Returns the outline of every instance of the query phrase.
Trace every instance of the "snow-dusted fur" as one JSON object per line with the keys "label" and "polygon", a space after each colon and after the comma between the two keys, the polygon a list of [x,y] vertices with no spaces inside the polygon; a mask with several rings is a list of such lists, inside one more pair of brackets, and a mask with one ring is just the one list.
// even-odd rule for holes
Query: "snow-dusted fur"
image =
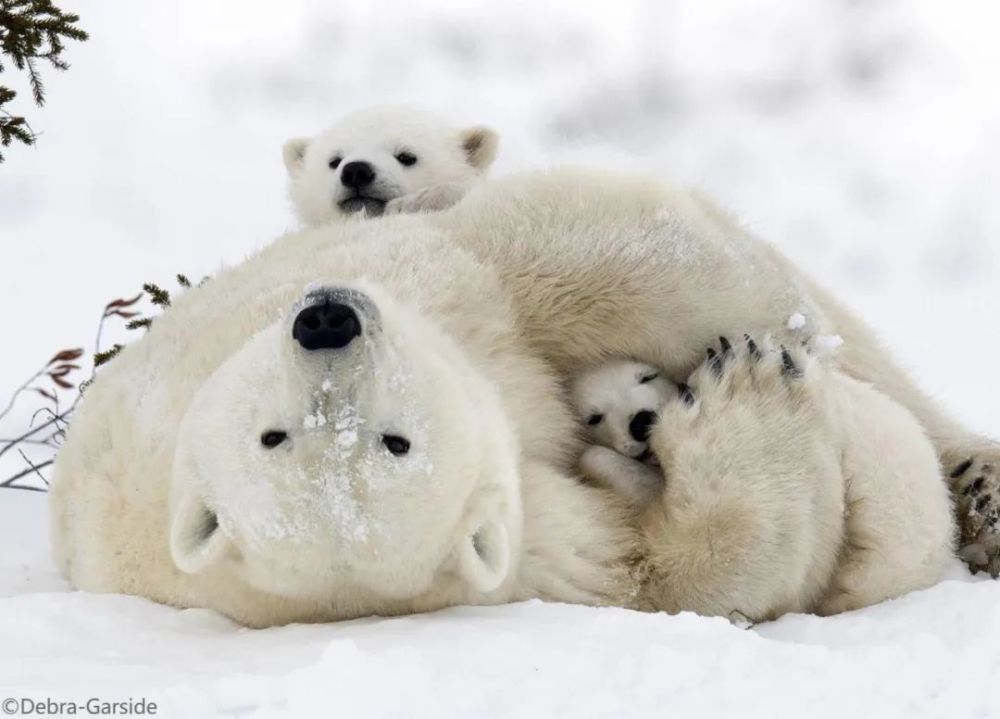
{"label": "snow-dusted fur", "polygon": [[[82,590],[131,592],[181,606],[210,606],[251,625],[425,610],[457,603],[496,603],[535,596],[558,600],[765,616],[780,610],[783,585],[802,578],[772,574],[761,588],[759,566],[782,566],[785,533],[734,553],[715,551],[736,539],[753,540],[753,518],[773,516],[767,487],[838,469],[838,425],[820,422],[838,393],[813,391],[808,402],[787,402],[784,419],[760,399],[726,408],[703,387],[696,421],[670,429],[671,447],[653,447],[672,460],[663,504],[636,518],[615,493],[579,483],[570,469],[579,453],[574,418],[558,387],[579,371],[614,357],[632,357],[682,377],[694,371],[717,336],[771,333],[779,343],[796,339],[783,323],[794,311],[805,315],[810,333],[844,335],[839,371],[867,382],[910,409],[941,449],[961,452],[983,445],[949,425],[877,348],[862,325],[832,304],[768,245],[749,236],[699,198],[644,179],[568,170],[484,184],[447,212],[335,223],[280,239],[257,255],[180,298],[142,340],[125,349],[90,386],[58,461],[52,496],[54,544],[62,571]],[[301,300],[314,291],[350,292],[366,327],[354,351],[311,362],[297,360],[287,324]],[[947,552],[948,506],[942,497],[939,507],[920,505],[932,520],[925,541]],[[382,439],[411,432],[412,457],[389,457]],[[708,492],[740,469],[739,501]],[[263,447],[262,432],[288,432],[288,446]],[[671,486],[705,489],[672,499]],[[891,476],[871,479],[896,490]],[[827,554],[853,549],[827,545]]]}
{"label": "snow-dusted fur", "polygon": [[[499,135],[491,129],[480,125],[457,130],[433,115],[410,106],[379,106],[351,113],[314,138],[297,138],[287,141],[283,148],[283,158],[289,177],[289,194],[295,213],[304,225],[316,225],[359,212],[371,217],[383,214],[412,213],[442,210],[456,203],[483,178],[496,156]],[[348,166],[370,172],[363,185],[351,180],[358,175]]]}

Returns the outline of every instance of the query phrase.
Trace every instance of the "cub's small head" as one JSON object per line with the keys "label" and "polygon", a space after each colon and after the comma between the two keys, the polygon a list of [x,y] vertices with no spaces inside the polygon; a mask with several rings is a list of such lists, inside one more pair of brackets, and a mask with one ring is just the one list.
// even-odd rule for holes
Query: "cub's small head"
{"label": "cub's small head", "polygon": [[514,571],[520,534],[520,504],[517,443],[494,385],[467,361],[459,346],[428,317],[374,288],[324,286],[307,290],[280,320],[255,336],[211,375],[196,394],[180,426],[172,479],[170,549],[175,566],[191,575],[208,575],[210,581],[237,581],[276,596],[319,603],[336,617],[438,608],[500,592]]}
{"label": "cub's small head", "polygon": [[434,116],[410,107],[373,107],[349,115],[313,139],[297,138],[284,143],[283,156],[290,181],[289,194],[298,218],[307,225],[321,224],[337,218],[363,212],[369,217],[381,215],[388,201],[425,189],[446,184],[470,185],[488,170],[496,155],[498,140],[497,133],[488,127],[453,128]]}
{"label": "cub's small head", "polygon": [[572,401],[591,441],[614,450],[626,456],[642,461],[652,460],[648,441],[650,432],[658,417],[659,412],[666,402],[677,395],[676,385],[662,375],[655,367],[639,362],[627,360],[615,360],[583,372],[576,377],[572,387]]}

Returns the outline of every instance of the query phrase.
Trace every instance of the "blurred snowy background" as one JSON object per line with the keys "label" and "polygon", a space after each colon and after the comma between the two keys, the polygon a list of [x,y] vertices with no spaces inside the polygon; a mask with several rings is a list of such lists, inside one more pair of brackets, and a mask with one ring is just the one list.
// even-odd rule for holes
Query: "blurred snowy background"
{"label": "blurred snowy background", "polygon": [[[89,345],[104,302],[136,292],[144,281],[168,282],[179,271],[197,278],[238,260],[292,226],[279,147],[290,136],[318,131],[347,110],[376,102],[417,101],[458,123],[489,122],[503,133],[498,175],[572,160],[628,168],[705,188],[857,308],[929,389],[982,432],[1000,432],[1000,393],[991,377],[1000,347],[1000,142],[1000,45],[996,41],[1000,7],[991,0],[623,0],[614,3],[542,0],[489,3],[443,0],[384,2],[143,0],[124,3],[70,3],[92,40],[68,47],[69,73],[48,73],[49,103],[43,110],[21,107],[40,136],[37,148],[11,147],[0,174],[0,405],[8,392],[59,348]],[[25,425],[32,407],[27,403],[0,428],[0,438]]]}

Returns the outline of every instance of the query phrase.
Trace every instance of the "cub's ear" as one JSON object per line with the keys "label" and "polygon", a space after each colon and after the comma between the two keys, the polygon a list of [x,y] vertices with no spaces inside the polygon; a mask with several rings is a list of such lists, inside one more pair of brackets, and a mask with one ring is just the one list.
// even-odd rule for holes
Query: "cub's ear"
{"label": "cub's ear", "polygon": [[485,171],[494,161],[498,150],[499,138],[498,133],[489,127],[480,126],[463,129],[460,134],[463,149],[469,164],[480,171]]}
{"label": "cub's ear", "polygon": [[309,139],[305,138],[295,138],[287,141],[283,146],[282,152],[284,164],[289,175],[294,176],[302,166],[305,151],[309,143]]}
{"label": "cub's ear", "polygon": [[459,552],[459,565],[462,576],[473,588],[482,593],[489,593],[498,588],[507,577],[511,562],[511,549],[507,529],[502,523],[495,521],[488,521],[481,525],[469,536],[465,537]]}

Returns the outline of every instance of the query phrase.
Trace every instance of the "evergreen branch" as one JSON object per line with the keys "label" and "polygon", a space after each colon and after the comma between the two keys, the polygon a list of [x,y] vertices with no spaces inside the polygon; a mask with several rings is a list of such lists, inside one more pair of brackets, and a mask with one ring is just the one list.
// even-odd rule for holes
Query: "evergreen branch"
{"label": "evergreen branch", "polygon": [[171,303],[169,292],[161,288],[157,285],[153,283],[146,283],[143,285],[143,289],[149,296],[152,304],[163,307],[169,307]]}
{"label": "evergreen branch", "polygon": [[[52,0],[0,0],[0,58],[8,57],[16,69],[27,73],[33,101],[39,108],[46,102],[46,90],[36,60],[44,61],[57,71],[65,71],[70,65],[61,57],[65,49],[64,38],[83,43],[90,36],[77,26],[79,15],[64,12],[53,4]],[[16,97],[16,91],[0,85],[0,146],[7,147],[16,141],[28,146],[33,145],[37,137],[23,116],[13,114],[3,107]],[[0,61],[0,73],[5,70],[4,64]],[[0,152],[0,164],[5,160]]]}
{"label": "evergreen branch", "polygon": [[93,356],[93,363],[95,368],[100,366],[106,363],[118,355],[123,348],[123,345],[115,343],[109,350],[96,352]]}

